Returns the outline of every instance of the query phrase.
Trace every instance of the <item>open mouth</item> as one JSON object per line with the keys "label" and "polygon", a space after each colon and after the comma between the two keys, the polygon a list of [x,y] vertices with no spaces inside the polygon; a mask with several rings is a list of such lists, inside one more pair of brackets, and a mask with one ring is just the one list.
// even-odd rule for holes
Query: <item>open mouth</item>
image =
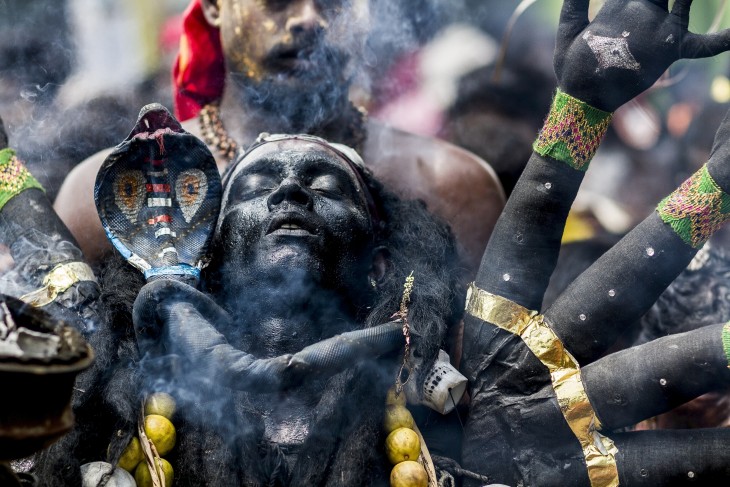
{"label": "open mouth", "polygon": [[314,54],[314,49],[312,45],[303,46],[297,45],[299,46],[283,46],[275,49],[268,58],[268,63],[273,66],[278,66],[290,68],[293,67],[305,67],[312,63],[312,58]]}
{"label": "open mouth", "polygon": [[316,235],[318,232],[316,227],[309,220],[298,214],[289,213],[289,214],[278,215],[273,218],[267,230],[267,235],[305,236],[309,236]]}

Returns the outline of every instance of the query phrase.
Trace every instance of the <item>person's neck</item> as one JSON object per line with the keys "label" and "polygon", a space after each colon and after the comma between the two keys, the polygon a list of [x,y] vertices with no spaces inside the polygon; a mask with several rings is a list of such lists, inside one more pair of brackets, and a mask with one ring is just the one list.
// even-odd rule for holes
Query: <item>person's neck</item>
{"label": "person's neck", "polygon": [[294,93],[274,100],[263,95],[252,96],[253,89],[229,79],[220,102],[220,117],[224,127],[230,136],[244,147],[251,143],[261,132],[276,133],[304,133],[337,139],[339,135],[337,132],[350,123],[353,109],[349,100],[347,89],[342,89],[340,94],[326,106],[316,101],[318,98]]}
{"label": "person's neck", "polygon": [[269,358],[287,354],[293,354],[319,341],[355,328],[355,319],[340,298],[335,292],[303,286],[297,288],[265,285],[260,282],[246,287],[245,291],[228,294],[225,298],[225,304],[234,316],[242,317],[241,321],[237,320],[229,338],[234,345],[260,358]]}

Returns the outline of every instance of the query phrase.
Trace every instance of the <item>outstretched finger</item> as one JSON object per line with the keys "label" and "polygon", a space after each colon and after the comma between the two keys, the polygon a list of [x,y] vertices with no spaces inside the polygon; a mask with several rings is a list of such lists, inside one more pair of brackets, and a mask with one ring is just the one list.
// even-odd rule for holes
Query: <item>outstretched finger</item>
{"label": "outstretched finger", "polygon": [[560,20],[557,37],[558,48],[568,44],[589,24],[588,12],[590,0],[565,0],[561,11]]}
{"label": "outstretched finger", "polygon": [[701,34],[688,33],[683,40],[681,48],[681,58],[692,59],[711,57],[723,52],[730,50],[730,29],[726,29],[720,32],[709,34]]}
{"label": "outstretched finger", "polygon": [[671,13],[682,18],[686,18],[689,14],[690,10],[693,0],[676,0],[672,8]]}

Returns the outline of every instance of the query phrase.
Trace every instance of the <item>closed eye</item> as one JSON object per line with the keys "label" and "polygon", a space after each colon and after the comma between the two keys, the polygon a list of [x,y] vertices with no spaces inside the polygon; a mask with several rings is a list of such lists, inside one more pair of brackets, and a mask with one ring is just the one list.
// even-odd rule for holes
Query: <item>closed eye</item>
{"label": "closed eye", "polygon": [[278,186],[278,181],[274,177],[270,175],[254,173],[239,178],[231,189],[232,194],[236,195],[236,199],[246,200],[258,197],[269,193]]}
{"label": "closed eye", "polygon": [[331,174],[317,175],[310,183],[309,186],[312,191],[334,198],[338,198],[342,196],[343,190],[337,177]]}

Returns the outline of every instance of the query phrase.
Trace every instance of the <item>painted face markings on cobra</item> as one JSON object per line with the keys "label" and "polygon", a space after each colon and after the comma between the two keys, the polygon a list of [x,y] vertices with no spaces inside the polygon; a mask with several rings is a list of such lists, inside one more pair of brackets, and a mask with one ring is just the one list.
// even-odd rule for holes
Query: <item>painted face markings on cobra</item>
{"label": "painted face markings on cobra", "polygon": [[204,173],[198,169],[188,169],[180,174],[175,185],[177,198],[185,221],[189,223],[195,214],[201,206],[207,192],[207,179]]}
{"label": "painted face markings on cobra", "polygon": [[586,31],[583,37],[596,57],[600,67],[604,69],[615,68],[638,71],[641,67],[629,50],[627,39],[629,33],[624,32],[621,37],[613,38],[594,35],[590,31]]}
{"label": "painted face markings on cobra", "polygon": [[142,208],[146,194],[145,190],[145,178],[141,171],[135,170],[129,170],[121,173],[114,179],[114,192],[115,202],[117,206],[131,223],[136,223],[138,214]]}

